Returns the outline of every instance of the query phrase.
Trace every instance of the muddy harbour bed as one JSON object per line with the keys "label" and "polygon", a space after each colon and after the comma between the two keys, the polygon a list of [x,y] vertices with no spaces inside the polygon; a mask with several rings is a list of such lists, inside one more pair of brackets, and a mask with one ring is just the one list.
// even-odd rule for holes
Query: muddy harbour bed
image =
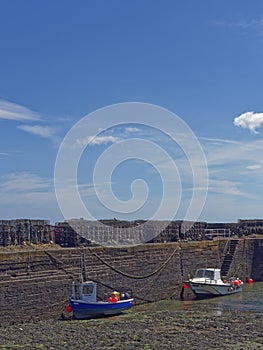
{"label": "muddy harbour bed", "polygon": [[167,300],[154,303],[135,306],[130,310],[118,316],[88,320],[76,320],[72,318],[57,320],[41,321],[34,324],[23,324],[4,327],[0,327],[0,349],[117,349],[125,349],[129,350],[136,349],[153,350],[170,349],[229,349],[234,350],[249,349],[263,349],[262,331],[263,327],[262,290],[263,284],[261,281],[238,295],[214,298],[207,300],[195,300],[189,301]]}

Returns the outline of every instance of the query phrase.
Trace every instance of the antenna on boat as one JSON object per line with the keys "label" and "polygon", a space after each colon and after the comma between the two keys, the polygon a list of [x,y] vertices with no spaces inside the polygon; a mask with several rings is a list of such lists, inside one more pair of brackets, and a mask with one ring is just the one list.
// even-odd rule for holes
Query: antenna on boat
{"label": "antenna on boat", "polygon": [[86,271],[85,256],[85,252],[83,247],[82,246],[81,257],[81,270],[82,282],[85,282],[87,280],[86,275]]}

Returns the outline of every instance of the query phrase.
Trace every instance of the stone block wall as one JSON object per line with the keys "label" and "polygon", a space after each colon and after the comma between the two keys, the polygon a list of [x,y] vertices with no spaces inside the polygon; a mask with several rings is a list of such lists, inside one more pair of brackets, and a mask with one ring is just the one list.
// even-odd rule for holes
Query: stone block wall
{"label": "stone block wall", "polygon": [[178,220],[170,222],[166,221],[145,221],[141,220],[133,221],[108,220],[94,221],[79,219],[70,220],[70,225],[66,222],[59,222],[52,226],[48,220],[15,219],[17,220],[0,220],[0,246],[17,246],[29,244],[43,244],[53,242],[63,247],[77,247],[82,245],[97,246],[98,242],[103,245],[108,245],[141,244],[142,242],[153,243],[159,243],[185,241],[200,241],[214,238],[215,237],[242,237],[254,235],[254,237],[263,233],[263,220],[241,220],[237,223],[219,223],[191,222]]}
{"label": "stone block wall", "polygon": [[19,219],[14,220],[0,220],[0,246],[21,245],[25,243],[29,243],[38,244],[47,243],[54,240],[54,229],[48,220],[41,220]]}
{"label": "stone block wall", "polygon": [[263,281],[263,239],[261,239],[256,240],[252,240],[254,241],[250,243],[253,243],[254,247],[254,253],[252,257],[251,270],[251,276],[254,281]]}
{"label": "stone block wall", "polygon": [[[98,295],[102,300],[105,294],[114,290],[123,291],[131,291],[137,303],[150,302],[168,298],[179,298],[183,281],[193,274],[197,268],[208,267],[220,267],[222,262],[222,253],[225,240],[211,241],[149,244],[116,248],[96,247],[87,247],[83,248],[85,252],[86,272],[87,278],[98,282]],[[71,285],[73,280],[79,280],[81,276],[81,248],[63,248],[55,250],[33,250],[25,252],[0,252],[0,324],[16,322],[28,322],[38,319],[59,318],[65,311],[65,307],[68,303],[71,293]],[[257,269],[262,251],[263,240],[256,239],[245,240],[240,240],[236,259],[233,264],[240,264],[240,271],[243,276],[247,273],[246,266],[251,269],[252,275],[245,276],[256,278],[257,273],[262,277]],[[257,252],[255,257],[253,247]],[[247,264],[243,263],[246,258]]]}

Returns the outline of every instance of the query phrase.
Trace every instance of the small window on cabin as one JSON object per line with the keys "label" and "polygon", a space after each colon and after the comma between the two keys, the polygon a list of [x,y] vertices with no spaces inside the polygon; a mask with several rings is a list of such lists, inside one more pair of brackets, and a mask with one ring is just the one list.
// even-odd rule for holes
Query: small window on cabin
{"label": "small window on cabin", "polygon": [[213,271],[206,271],[205,276],[206,278],[213,279],[214,275]]}
{"label": "small window on cabin", "polygon": [[197,270],[195,276],[197,278],[202,278],[204,273],[204,270]]}
{"label": "small window on cabin", "polygon": [[79,299],[80,297],[79,285],[78,284],[74,284],[74,291],[75,299]]}
{"label": "small window on cabin", "polygon": [[83,294],[87,295],[91,295],[93,292],[94,286],[92,285],[84,285],[83,288]]}

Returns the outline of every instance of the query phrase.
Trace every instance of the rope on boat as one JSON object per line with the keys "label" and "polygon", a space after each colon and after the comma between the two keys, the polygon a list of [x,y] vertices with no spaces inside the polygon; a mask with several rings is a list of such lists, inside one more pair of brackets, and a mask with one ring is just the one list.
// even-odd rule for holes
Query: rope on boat
{"label": "rope on boat", "polygon": [[94,252],[92,248],[88,247],[89,251],[99,260],[104,264],[110,268],[117,273],[128,278],[137,279],[145,279],[150,277],[156,274],[160,271],[165,268],[174,255],[176,253],[177,249],[175,249],[165,262],[162,265],[152,272],[143,276],[133,275],[129,274],[119,270],[107,262],[96,253]]}

